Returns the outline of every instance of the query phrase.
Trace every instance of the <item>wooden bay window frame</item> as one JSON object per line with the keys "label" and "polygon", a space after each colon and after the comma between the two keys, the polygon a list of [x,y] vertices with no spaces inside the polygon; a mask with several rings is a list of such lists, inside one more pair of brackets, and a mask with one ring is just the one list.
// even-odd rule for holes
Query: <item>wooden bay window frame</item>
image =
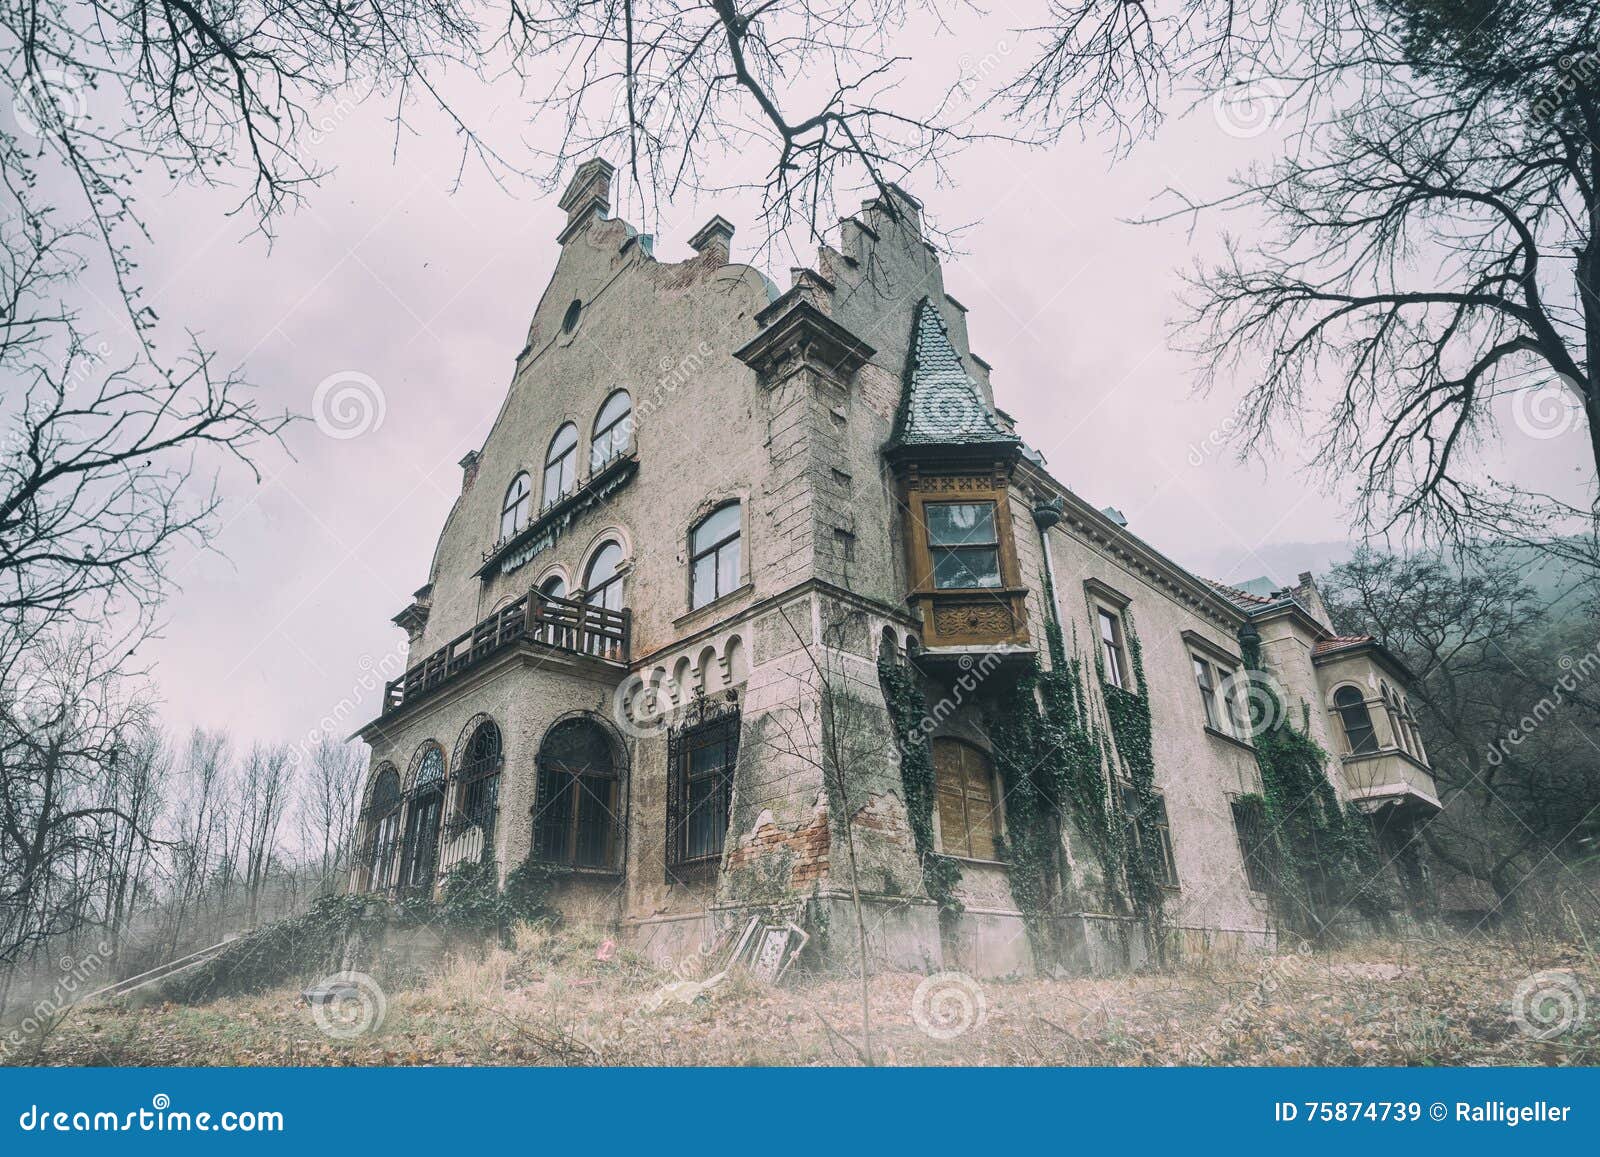
{"label": "wooden bay window frame", "polygon": [[[1028,639],[1024,601],[1028,589],[1021,585],[1010,504],[1010,467],[999,460],[987,466],[975,463],[970,470],[931,472],[913,464],[906,466],[903,477],[907,532],[905,545],[909,580],[908,602],[921,614],[924,648],[1000,645],[1026,646]],[[981,541],[939,543],[930,531],[930,508],[954,505],[989,506],[993,540],[986,531]],[[989,585],[939,586],[935,567],[940,558],[955,559],[964,551],[977,552],[992,550],[997,560],[998,582]],[[946,576],[957,568],[946,566]]]}

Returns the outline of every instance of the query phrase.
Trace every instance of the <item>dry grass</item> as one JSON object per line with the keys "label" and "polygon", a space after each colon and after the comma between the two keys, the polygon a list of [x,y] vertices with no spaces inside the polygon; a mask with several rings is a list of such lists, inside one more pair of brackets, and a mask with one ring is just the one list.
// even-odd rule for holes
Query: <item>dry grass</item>
{"label": "dry grass", "polygon": [[[1143,977],[981,982],[984,1018],[948,1040],[925,1033],[912,1011],[921,976],[890,972],[872,980],[875,1046],[879,1063],[946,1065],[1088,1065],[1247,1064],[1268,1065],[1589,1064],[1600,1062],[1600,962],[1585,945],[1476,938],[1371,942],[1325,954],[1245,959]],[[603,934],[594,929],[524,927],[513,950],[454,960],[425,988],[388,994],[387,1018],[378,1030],[346,1042],[327,1038],[292,989],[197,1007],[81,1010],[18,1061],[37,1064],[831,1065],[860,1063],[856,981],[797,977],[775,989],[738,974],[688,1004],[660,997],[664,985],[680,980],[623,949],[603,963],[594,957]],[[1533,1037],[1513,1017],[1513,998],[1528,977],[1555,969],[1587,997],[1587,1015],[1550,1040]],[[949,1013],[960,1023],[960,1006],[934,1004],[934,1014]]]}

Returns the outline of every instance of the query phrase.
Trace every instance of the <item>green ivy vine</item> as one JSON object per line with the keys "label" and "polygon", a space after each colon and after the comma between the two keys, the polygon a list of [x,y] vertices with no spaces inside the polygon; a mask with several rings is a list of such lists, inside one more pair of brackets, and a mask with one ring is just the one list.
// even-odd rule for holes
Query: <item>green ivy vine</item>
{"label": "green ivy vine", "polygon": [[922,725],[928,714],[927,702],[913,669],[884,657],[879,659],[878,674],[900,755],[900,770],[908,818],[926,892],[937,904],[943,921],[963,910],[955,891],[961,876],[960,863],[937,852],[934,837],[935,778],[930,746]]}
{"label": "green ivy vine", "polygon": [[1266,835],[1257,853],[1270,883],[1269,895],[1281,925],[1308,939],[1324,942],[1342,914],[1353,911],[1369,919],[1382,920],[1396,906],[1371,828],[1356,811],[1343,805],[1325,771],[1330,758],[1309,735],[1309,706],[1301,704],[1301,727],[1293,727],[1272,683],[1262,675],[1259,638],[1241,637],[1243,659],[1252,683],[1250,699],[1255,750],[1264,788],[1262,795],[1241,797],[1243,803],[1260,806]]}

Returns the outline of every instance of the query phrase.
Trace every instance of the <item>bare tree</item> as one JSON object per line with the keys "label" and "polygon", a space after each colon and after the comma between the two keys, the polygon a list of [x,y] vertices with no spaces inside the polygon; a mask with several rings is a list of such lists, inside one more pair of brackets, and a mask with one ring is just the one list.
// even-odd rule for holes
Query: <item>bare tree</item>
{"label": "bare tree", "polygon": [[97,920],[97,903],[119,842],[118,825],[132,829],[136,839],[149,839],[140,816],[103,791],[105,777],[116,775],[119,755],[134,747],[150,720],[149,702],[140,688],[123,678],[121,653],[108,654],[91,636],[81,633],[52,637],[34,662],[14,665],[0,682],[0,965],[13,965],[53,938],[66,935]]}
{"label": "bare tree", "polygon": [[[1599,491],[1592,471],[1578,499],[1514,490],[1488,477],[1480,451],[1487,440],[1515,436],[1494,406],[1510,394],[1516,423],[1535,439],[1588,428],[1589,462],[1600,469],[1600,301],[1596,291],[1600,215],[1600,9],[1558,1],[1514,6],[1393,0],[1375,9],[1387,18],[1344,47],[1343,68],[1352,89],[1295,138],[1284,160],[1238,177],[1235,190],[1209,207],[1245,210],[1269,223],[1256,245],[1232,246],[1222,264],[1197,275],[1191,333],[1209,366],[1207,384],[1248,380],[1240,421],[1248,448],[1268,449],[1277,427],[1299,428],[1314,413],[1314,464],[1328,480],[1357,479],[1359,514],[1374,529],[1400,527],[1465,539],[1487,532],[1536,542],[1574,533],[1562,549],[1595,570]],[[1330,378],[1339,383],[1331,406],[1319,406],[1319,386]]]}
{"label": "bare tree", "polygon": [[325,737],[301,758],[298,811],[300,817],[302,854],[314,855],[317,890],[325,893],[335,889],[342,880],[352,854],[363,780],[369,763],[364,745]]}

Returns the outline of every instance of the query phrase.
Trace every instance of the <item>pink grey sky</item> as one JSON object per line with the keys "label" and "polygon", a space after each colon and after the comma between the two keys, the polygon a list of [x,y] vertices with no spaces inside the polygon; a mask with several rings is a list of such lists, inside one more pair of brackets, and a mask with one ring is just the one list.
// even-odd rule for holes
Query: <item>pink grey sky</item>
{"label": "pink grey sky", "polygon": [[[553,197],[524,184],[505,191],[469,168],[464,186],[452,193],[458,151],[442,124],[423,115],[393,160],[387,109],[375,104],[332,114],[312,153],[335,172],[285,221],[270,249],[217,191],[181,189],[144,201],[153,239],[142,261],[153,304],[169,324],[188,326],[260,387],[263,404],[308,413],[318,383],[345,370],[371,376],[383,393],[382,425],[354,439],[332,439],[306,421],[287,437],[287,452],[264,451],[260,486],[234,472],[221,477],[227,501],[217,553],[185,552],[176,562],[182,590],[166,608],[167,630],[151,652],[171,723],[225,725],[241,737],[298,741],[339,703],[353,701],[354,725],[376,713],[376,699],[360,689],[362,670],[396,655],[403,634],[388,621],[426,578],[437,532],[459,487],[458,458],[481,444],[505,391],[529,318],[554,261],[563,218]],[[1292,438],[1275,461],[1240,465],[1217,440],[1238,395],[1193,396],[1194,363],[1170,347],[1166,325],[1179,314],[1179,274],[1196,259],[1217,253],[1220,223],[1132,225],[1166,185],[1213,194],[1239,166],[1284,147],[1278,131],[1238,138],[1204,105],[1116,162],[1100,140],[1069,137],[1046,151],[982,144],[953,160],[945,187],[913,176],[908,183],[943,225],[972,222],[946,266],[947,288],[968,307],[973,348],[992,364],[996,396],[1060,477],[1093,503],[1120,507],[1136,532],[1177,559],[1221,579],[1243,579],[1297,565],[1283,544],[1340,542],[1349,536],[1339,500],[1309,487]],[[750,257],[758,203],[748,194],[674,203],[656,220],[640,220],[625,196],[617,211],[656,236],[661,260],[688,257],[687,237],[715,211],[739,226],[734,259]],[[1509,440],[1504,453],[1521,478],[1550,485],[1570,483],[1583,461],[1583,437],[1576,431],[1557,440]],[[515,91],[470,92],[477,120],[510,141],[532,139]],[[944,47],[956,56],[997,24],[976,14]],[[94,310],[85,316],[116,343],[116,321]],[[775,281],[787,286],[787,253],[767,265]],[[765,158],[730,161],[730,182]]]}

